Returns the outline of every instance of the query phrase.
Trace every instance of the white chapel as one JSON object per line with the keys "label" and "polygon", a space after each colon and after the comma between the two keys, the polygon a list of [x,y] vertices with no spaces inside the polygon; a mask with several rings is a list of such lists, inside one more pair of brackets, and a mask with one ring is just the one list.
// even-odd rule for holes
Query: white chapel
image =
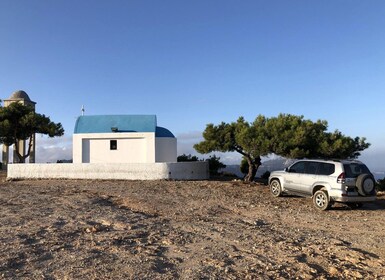
{"label": "white chapel", "polygon": [[79,116],[76,122],[73,137],[73,163],[146,163],[173,162],[177,162],[177,140],[173,134],[167,129],[162,127],[158,127],[156,115],[92,115],[88,116]]}

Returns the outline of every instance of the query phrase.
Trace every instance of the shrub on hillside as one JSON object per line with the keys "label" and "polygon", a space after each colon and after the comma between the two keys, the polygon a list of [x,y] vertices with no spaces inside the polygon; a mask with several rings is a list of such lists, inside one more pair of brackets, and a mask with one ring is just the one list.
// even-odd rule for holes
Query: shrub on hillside
{"label": "shrub on hillside", "polygon": [[192,156],[191,154],[187,155],[185,154],[183,154],[177,157],[177,162],[190,162],[199,161],[199,158],[196,156]]}
{"label": "shrub on hillside", "polygon": [[210,175],[217,175],[219,174],[218,170],[226,167],[226,165],[221,162],[220,161],[220,157],[218,157],[215,155],[211,156],[207,160],[209,163],[209,169]]}
{"label": "shrub on hillside", "polygon": [[377,180],[376,187],[378,191],[385,191],[385,178]]}

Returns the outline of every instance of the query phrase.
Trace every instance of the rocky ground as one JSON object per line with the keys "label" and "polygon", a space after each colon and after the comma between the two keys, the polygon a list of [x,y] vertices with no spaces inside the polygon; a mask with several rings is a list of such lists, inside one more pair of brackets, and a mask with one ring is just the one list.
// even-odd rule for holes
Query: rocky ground
{"label": "rocky ground", "polygon": [[312,279],[385,279],[385,196],[380,194],[377,201],[358,210],[351,210],[343,205],[336,205],[332,210],[324,212],[317,211],[312,205],[311,199],[292,197],[273,198],[265,185],[223,181],[102,181],[80,180],[38,180],[5,182],[4,177],[0,181],[0,278],[5,279]]}

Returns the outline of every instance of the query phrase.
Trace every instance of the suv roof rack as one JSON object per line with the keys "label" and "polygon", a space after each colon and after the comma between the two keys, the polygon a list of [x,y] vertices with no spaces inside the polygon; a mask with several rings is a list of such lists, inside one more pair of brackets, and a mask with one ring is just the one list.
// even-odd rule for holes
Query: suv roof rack
{"label": "suv roof rack", "polygon": [[309,160],[319,160],[330,161],[341,162],[341,159],[329,158],[321,157],[317,157],[319,158],[303,158],[304,160],[308,159]]}

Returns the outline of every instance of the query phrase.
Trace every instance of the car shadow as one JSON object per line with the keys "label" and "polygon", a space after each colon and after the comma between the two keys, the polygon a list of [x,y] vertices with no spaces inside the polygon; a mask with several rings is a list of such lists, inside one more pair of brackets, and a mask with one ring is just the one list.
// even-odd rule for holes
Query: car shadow
{"label": "car shadow", "polygon": [[[372,202],[365,202],[362,207],[361,207],[354,209],[343,203],[339,203],[337,202],[333,205],[329,211],[349,211],[358,210],[377,211],[384,210],[385,208],[385,196],[379,196],[381,197],[377,197],[377,200]],[[281,197],[290,198],[300,198],[307,199],[302,196],[297,195],[293,194],[285,194]]]}
{"label": "car shadow", "polygon": [[379,199],[373,202],[367,202],[362,205],[364,206],[354,209],[353,209],[347,205],[342,203],[337,203],[329,210],[340,211],[349,211],[360,210],[373,211],[377,211],[384,210],[385,208],[385,200],[383,199]]}

